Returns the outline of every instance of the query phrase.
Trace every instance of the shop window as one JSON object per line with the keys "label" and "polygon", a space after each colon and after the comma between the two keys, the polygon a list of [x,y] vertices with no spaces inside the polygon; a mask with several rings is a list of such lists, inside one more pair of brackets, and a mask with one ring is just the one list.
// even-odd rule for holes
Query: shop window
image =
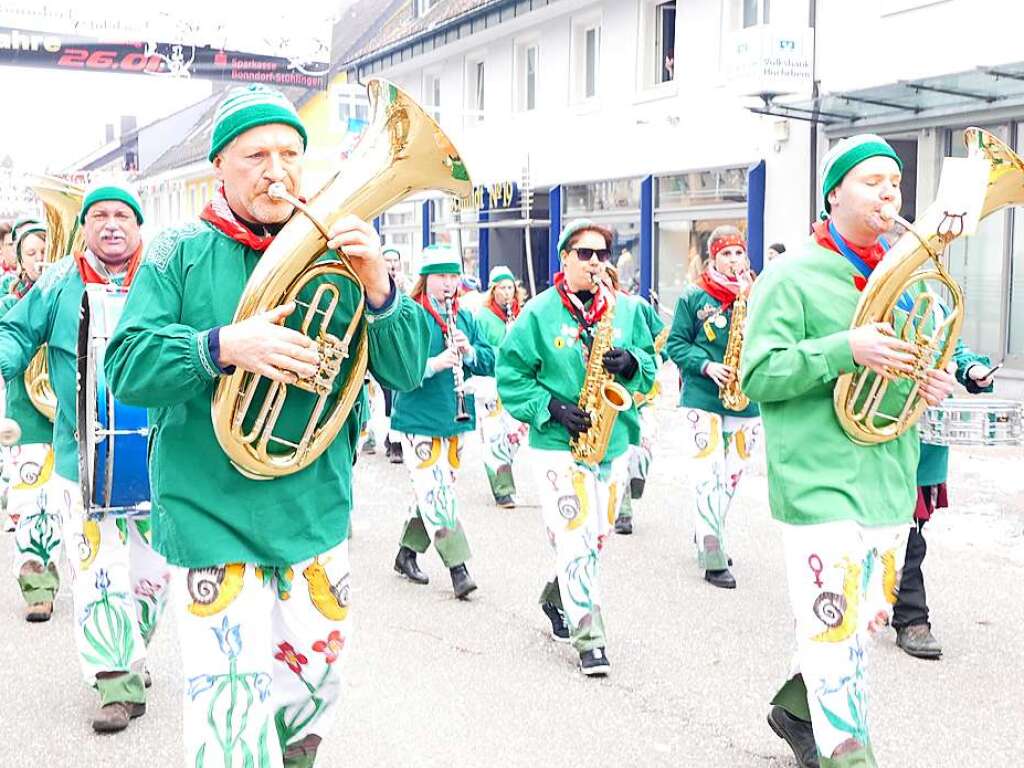
{"label": "shop window", "polygon": [[700,170],[657,178],[658,208],[682,208],[697,206],[746,203],[747,197],[747,170],[744,166],[718,169]]}
{"label": "shop window", "polygon": [[517,44],[516,49],[516,81],[517,107],[518,111],[532,111],[536,109],[538,97],[539,61],[539,44],[534,41],[525,41]]}
{"label": "shop window", "polygon": [[466,87],[467,101],[466,108],[468,120],[480,121],[484,119],[485,109],[485,62],[481,60],[467,59],[466,66]]}
{"label": "shop window", "polygon": [[656,227],[655,246],[656,277],[655,287],[662,309],[671,314],[674,310],[678,299],[686,289],[692,275],[699,270],[701,254],[706,253],[708,240],[712,231],[720,225],[736,225],[745,235],[747,222],[744,218],[715,218],[711,219],[687,219],[659,221]]}
{"label": "shop window", "polygon": [[[1009,233],[1007,211],[992,213],[981,221],[975,235],[969,238],[959,237],[952,242],[946,252],[948,269],[963,291],[968,310],[965,314],[962,335],[963,341],[972,351],[992,356],[996,360],[1002,360],[1004,347],[1004,286],[1006,282],[1006,246]],[[957,157],[967,156],[962,129],[947,131],[947,155]],[[986,128],[1005,142],[1008,132],[1005,126]]]}
{"label": "shop window", "polygon": [[627,178],[580,184],[565,184],[563,195],[564,199],[565,214],[569,216],[584,216],[595,212],[640,209],[640,178]]}
{"label": "shop window", "polygon": [[573,90],[573,101],[580,102],[595,98],[598,94],[600,62],[600,24],[598,19],[591,18],[574,23],[572,32]]}
{"label": "shop window", "polygon": [[676,0],[644,0],[640,7],[641,11],[640,27],[641,31],[640,50],[641,58],[638,69],[641,88],[650,88],[675,80]]}

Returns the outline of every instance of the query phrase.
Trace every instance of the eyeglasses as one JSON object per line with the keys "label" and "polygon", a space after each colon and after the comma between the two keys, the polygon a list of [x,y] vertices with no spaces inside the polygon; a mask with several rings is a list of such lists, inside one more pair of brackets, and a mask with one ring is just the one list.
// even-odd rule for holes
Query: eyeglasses
{"label": "eyeglasses", "polygon": [[611,259],[611,250],[607,248],[597,249],[581,247],[571,249],[580,261],[590,261],[592,257],[596,255],[599,261],[606,262]]}

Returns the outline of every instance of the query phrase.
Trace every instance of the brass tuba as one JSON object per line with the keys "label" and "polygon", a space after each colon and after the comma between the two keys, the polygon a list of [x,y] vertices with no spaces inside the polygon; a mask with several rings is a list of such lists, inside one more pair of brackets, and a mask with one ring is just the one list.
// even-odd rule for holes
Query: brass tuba
{"label": "brass tuba", "polygon": [[[881,411],[890,381],[868,369],[840,376],[834,389],[834,408],[841,425],[852,441],[864,445],[878,444],[897,438],[917,422],[927,405],[919,393],[920,384],[928,370],[944,368],[954,352],[964,317],[964,297],[961,289],[940,262],[942,251],[962,232],[962,218],[958,228],[956,212],[945,211],[941,201],[935,201],[913,225],[900,221],[909,230],[898,239],[869,277],[858,304],[851,328],[878,322],[890,322],[895,329],[894,312],[901,295],[923,282],[939,282],[948,294],[948,312],[940,312],[941,298],[931,291],[918,292],[899,336],[916,347],[914,373],[900,377],[913,380],[909,391],[896,408],[887,405],[888,414]],[[1010,148],[991,134],[978,128],[967,128],[964,136],[969,158],[981,158],[990,163],[987,188],[980,214],[982,218],[1009,205],[1024,203],[1024,163]],[[926,324],[934,317],[940,317],[929,329]]]}
{"label": "brass tuba", "polygon": [[[84,249],[84,235],[79,224],[79,215],[84,197],[84,188],[59,178],[47,176],[35,176],[30,178],[30,186],[43,203],[45,212],[47,236],[45,263],[51,265],[69,253]],[[35,408],[52,422],[55,418],[57,399],[49,379],[46,346],[42,345],[31,360],[24,374],[24,380],[28,396]]]}
{"label": "brass tuba", "polygon": [[[337,284],[321,281],[301,323],[301,329],[316,340],[321,358],[316,375],[292,385],[269,381],[258,407],[251,413],[262,376],[242,370],[221,377],[211,402],[212,420],[218,441],[238,471],[252,479],[269,479],[294,473],[311,464],[325,451],[341,429],[362,387],[368,356],[362,284],[343,253],[335,260],[320,260],[326,251],[326,233],[333,222],[350,213],[368,221],[416,191],[437,190],[462,198],[469,197],[473,186],[457,150],[437,124],[405,93],[388,81],[376,78],[368,83],[371,116],[365,133],[343,168],[305,204],[278,187],[269,193],[292,203],[303,215],[294,215],[276,236],[247,281],[234,316],[236,323],[294,300],[309,282],[327,275],[351,280],[359,289],[360,297],[344,336],[340,339],[326,331],[342,297]],[[298,441],[273,434],[291,385],[316,395],[309,420]],[[333,398],[334,380],[348,356],[355,356],[346,380]]]}

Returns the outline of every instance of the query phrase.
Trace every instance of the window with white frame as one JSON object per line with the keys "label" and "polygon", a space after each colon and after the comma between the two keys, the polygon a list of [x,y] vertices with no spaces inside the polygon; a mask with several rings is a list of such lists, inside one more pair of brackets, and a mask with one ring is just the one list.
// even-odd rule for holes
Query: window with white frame
{"label": "window with white frame", "polygon": [[414,0],[415,15],[418,17],[424,16],[438,4],[441,0]]}
{"label": "window with white frame", "polygon": [[769,12],[770,0],[739,0],[742,6],[741,23],[743,28],[746,28],[769,23]]}
{"label": "window with white frame", "polygon": [[369,102],[365,89],[357,84],[343,84],[332,89],[334,105],[333,114],[337,121],[336,126],[344,131],[349,130],[359,131],[369,118]]}
{"label": "window with white frame", "polygon": [[581,102],[596,98],[598,94],[600,69],[600,17],[590,17],[574,22],[572,32],[572,55],[573,67],[572,84],[574,101]]}
{"label": "window with white frame", "polygon": [[483,59],[469,57],[466,61],[466,113],[469,120],[478,121],[483,120],[486,106],[485,95],[485,63]]}
{"label": "window with white frame", "polygon": [[638,71],[641,88],[646,90],[675,80],[675,48],[677,0],[645,0],[641,4],[641,24],[640,59]]}
{"label": "window with white frame", "polygon": [[425,73],[423,80],[423,101],[428,113],[434,120],[439,122],[441,118],[441,86],[440,75],[436,73]]}
{"label": "window with white frame", "polygon": [[518,111],[532,111],[537,109],[539,80],[539,44],[535,41],[524,41],[517,44],[516,49],[516,102]]}

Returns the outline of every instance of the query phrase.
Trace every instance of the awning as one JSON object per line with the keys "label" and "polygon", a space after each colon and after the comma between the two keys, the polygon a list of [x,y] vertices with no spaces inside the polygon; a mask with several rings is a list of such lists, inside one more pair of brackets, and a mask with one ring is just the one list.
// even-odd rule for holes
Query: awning
{"label": "awning", "polygon": [[994,66],[982,66],[968,71],[913,80],[900,80],[893,83],[845,92],[828,93],[817,98],[786,102],[768,97],[760,105],[748,107],[751,112],[818,123],[834,127],[854,127],[867,124],[878,125],[936,116],[1013,106],[1024,103],[1024,62]]}

